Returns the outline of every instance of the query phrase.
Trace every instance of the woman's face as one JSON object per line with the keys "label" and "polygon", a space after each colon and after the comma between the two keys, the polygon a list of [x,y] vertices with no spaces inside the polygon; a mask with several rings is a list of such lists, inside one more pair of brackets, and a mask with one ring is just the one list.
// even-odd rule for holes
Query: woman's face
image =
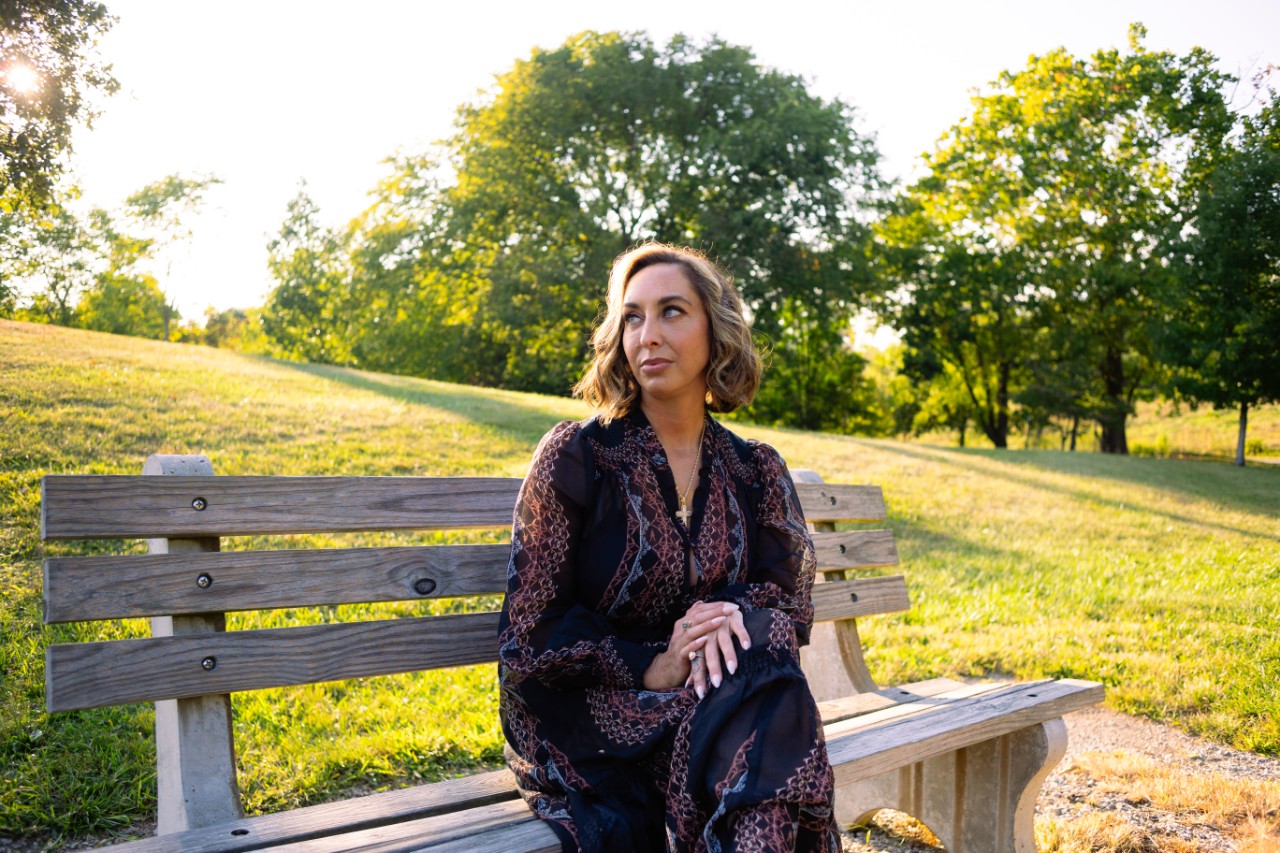
{"label": "woman's face", "polygon": [[666,263],[645,267],[632,277],[625,291],[622,321],[624,353],[632,373],[640,386],[642,399],[657,400],[673,400],[686,396],[704,401],[706,392],[706,375],[710,354],[709,317],[682,264]]}

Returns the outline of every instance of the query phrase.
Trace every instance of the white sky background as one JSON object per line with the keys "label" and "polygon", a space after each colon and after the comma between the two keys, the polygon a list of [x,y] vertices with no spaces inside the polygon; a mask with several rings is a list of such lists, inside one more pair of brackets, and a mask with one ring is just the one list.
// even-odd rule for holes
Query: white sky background
{"label": "white sky background", "polygon": [[190,219],[196,238],[173,258],[171,280],[161,282],[187,319],[203,319],[204,309],[259,306],[273,285],[266,268],[266,243],[277,231],[302,178],[328,225],[343,225],[368,205],[367,194],[387,170],[382,161],[399,149],[418,150],[450,133],[455,110],[536,46],[554,47],[579,30],[647,30],[660,45],[678,31],[700,40],[712,34],[753,49],[758,62],[808,79],[812,91],[825,98],[838,97],[858,109],[861,131],[876,134],[888,177],[908,177],[938,136],[968,112],[970,94],[1006,69],[1023,69],[1029,56],[1063,46],[1078,56],[1126,44],[1128,23],[1141,20],[1148,28],[1147,48],[1181,53],[1198,44],[1218,56],[1221,69],[1245,77],[1280,59],[1280,0],[1080,0],[1070,3],[935,0],[720,2],[603,3],[598,0],[545,0],[541,2],[344,2],[105,0],[118,22],[99,47],[122,85],[92,129],[77,134],[73,165],[87,204],[113,208],[132,192],[171,173],[213,173],[225,182],[210,193],[205,213]]}

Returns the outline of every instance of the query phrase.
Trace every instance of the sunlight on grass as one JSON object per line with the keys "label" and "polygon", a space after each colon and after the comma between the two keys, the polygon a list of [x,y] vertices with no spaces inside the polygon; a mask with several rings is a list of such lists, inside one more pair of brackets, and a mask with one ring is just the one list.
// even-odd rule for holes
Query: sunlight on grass
{"label": "sunlight on grass", "polygon": [[[883,486],[913,601],[911,612],[860,624],[873,671],[883,683],[945,675],[1068,676],[1106,681],[1109,707],[1155,718],[1242,748],[1280,755],[1280,469],[1080,453],[977,450],[821,435],[735,423],[732,429],[775,445],[795,468],[814,468],[830,481]],[[39,479],[47,473],[137,473],[150,453],[207,453],[217,474],[523,475],[537,440],[557,420],[586,416],[584,405],[568,400],[267,360],[219,350],[0,321],[0,598],[0,657],[6,688],[0,702],[5,787],[0,833],[60,832],[74,835],[115,828],[155,810],[151,710],[139,706],[47,716],[43,711],[43,653],[49,643],[145,633],[142,622],[41,627],[40,564],[45,555],[141,551],[141,542],[40,543]],[[502,759],[491,666],[236,695],[233,701],[245,800],[254,811],[317,801],[351,789],[372,790],[492,766]],[[423,606],[391,604],[232,615],[232,627],[258,627],[323,619],[396,618]],[[435,539],[403,535],[224,540],[224,548],[333,547]],[[454,541],[503,541],[503,531],[483,531]]]}

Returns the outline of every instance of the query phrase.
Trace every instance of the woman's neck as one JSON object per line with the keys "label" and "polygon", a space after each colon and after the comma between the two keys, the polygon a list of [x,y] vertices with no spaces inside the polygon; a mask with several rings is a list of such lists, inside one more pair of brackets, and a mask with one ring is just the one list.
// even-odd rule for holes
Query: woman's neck
{"label": "woman's neck", "polygon": [[704,402],[700,400],[690,401],[659,401],[641,400],[640,408],[652,427],[657,437],[669,454],[673,452],[693,451],[702,435],[706,415]]}

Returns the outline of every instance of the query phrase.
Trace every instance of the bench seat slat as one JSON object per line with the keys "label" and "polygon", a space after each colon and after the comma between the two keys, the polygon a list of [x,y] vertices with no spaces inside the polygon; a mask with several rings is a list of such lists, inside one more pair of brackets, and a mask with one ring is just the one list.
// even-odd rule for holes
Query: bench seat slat
{"label": "bench seat slat", "polygon": [[238,853],[339,832],[349,832],[442,814],[519,798],[513,775],[506,768],[435,782],[228,822],[165,836],[156,836],[112,847],[130,853],[157,853],[179,849],[187,853]]}
{"label": "bench seat slat", "polygon": [[[539,828],[525,829],[526,806],[518,800],[512,775],[504,769],[467,777],[235,821],[173,835],[149,838],[112,848],[130,853],[149,853],[177,849],[198,853],[241,853],[252,850],[303,849],[285,846],[321,835],[358,832],[365,829],[505,801],[509,822],[484,834],[494,845],[464,849],[525,850],[531,839],[536,842]],[[1017,700],[1045,720],[1058,716],[1062,707],[1089,704],[1101,690],[1101,686],[1086,682],[1062,682],[1071,686],[1069,698],[1045,694],[1043,688],[1053,682],[1013,686],[997,682],[966,684],[948,679],[932,679],[818,704],[830,743],[853,739],[864,744],[899,749],[901,738],[892,735],[904,722],[924,731],[960,729],[959,740],[967,739],[965,731],[981,724],[984,703],[1009,708],[1011,688],[1028,687]],[[875,748],[845,753],[860,770],[876,765]],[[437,839],[442,846],[425,848],[449,850],[454,841]],[[335,836],[351,844],[358,840],[355,834]],[[845,781],[850,772],[837,768],[837,781]],[[925,749],[914,761],[938,753]],[[418,832],[418,843],[426,843]]]}
{"label": "bench seat slat", "polygon": [[550,827],[535,817],[532,821],[520,821],[509,826],[497,827],[470,839],[458,838],[421,848],[436,853],[510,853],[515,850],[524,853],[558,853],[563,849]]}
{"label": "bench seat slat", "polygon": [[[281,853],[408,853],[412,851],[460,849],[489,852],[519,850],[529,853],[557,853],[561,846],[554,832],[531,813],[526,804],[521,801],[502,802],[438,816],[418,819],[391,826],[373,828],[274,846],[265,849]],[[501,847],[492,846],[499,842],[509,845]]]}
{"label": "bench seat slat", "polygon": [[1034,682],[1010,685],[1000,690],[964,698],[945,704],[928,705],[915,713],[874,726],[875,736],[871,737],[859,718],[834,725],[827,739],[828,750],[835,773],[837,785],[869,777],[910,765],[922,760],[981,742],[1097,704],[1104,699],[1104,688],[1100,683],[1063,679],[1056,681]]}
{"label": "bench seat slat", "polygon": [[[45,563],[44,618],[47,624],[80,621],[409,600],[504,593],[510,545],[495,544],[302,550],[226,552],[49,558]],[[827,571],[890,565],[897,561],[890,530],[852,530],[814,535],[820,568]],[[414,587],[422,581],[431,581],[430,587]],[[203,574],[210,582],[205,586],[198,582]]]}
{"label": "bench seat slat", "polygon": [[[496,661],[497,613],[474,613],[138,639],[51,645],[46,652],[46,699],[50,712],[330,681]],[[902,575],[825,583],[814,586],[815,619],[823,621],[908,609],[909,603]],[[211,656],[217,664],[207,672],[200,663]]]}
{"label": "bench seat slat", "polygon": [[[42,479],[42,539],[49,540],[136,538],[181,538],[350,531],[464,529],[510,526],[519,478],[447,477],[345,477],[50,475]],[[800,484],[796,485],[808,521],[881,520],[886,516],[880,487],[830,484]]]}

